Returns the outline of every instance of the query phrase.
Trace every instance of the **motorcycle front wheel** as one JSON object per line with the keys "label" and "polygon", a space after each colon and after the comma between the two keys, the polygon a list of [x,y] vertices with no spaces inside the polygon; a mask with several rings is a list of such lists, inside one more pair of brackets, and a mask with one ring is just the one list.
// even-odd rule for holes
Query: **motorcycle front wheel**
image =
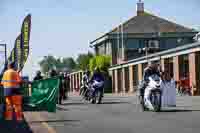
{"label": "motorcycle front wheel", "polygon": [[151,96],[151,99],[154,110],[154,112],[160,112],[161,108],[161,96],[160,92],[153,92]]}
{"label": "motorcycle front wheel", "polygon": [[96,90],[95,95],[92,99],[92,104],[100,104],[102,99],[101,95],[99,91],[97,91]]}

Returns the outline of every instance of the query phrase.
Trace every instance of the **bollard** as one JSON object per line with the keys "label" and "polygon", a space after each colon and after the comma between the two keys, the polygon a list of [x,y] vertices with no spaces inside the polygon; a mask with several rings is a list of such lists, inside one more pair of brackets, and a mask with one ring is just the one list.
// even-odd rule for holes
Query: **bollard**
{"label": "bollard", "polygon": [[0,120],[3,119],[4,109],[4,104],[0,104]]}
{"label": "bollard", "polygon": [[29,97],[32,96],[32,88],[30,83],[28,86],[28,91]]}

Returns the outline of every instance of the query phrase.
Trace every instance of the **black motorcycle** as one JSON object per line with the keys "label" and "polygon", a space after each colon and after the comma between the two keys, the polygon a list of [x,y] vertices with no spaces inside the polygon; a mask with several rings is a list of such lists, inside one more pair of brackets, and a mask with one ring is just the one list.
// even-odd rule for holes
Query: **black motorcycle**
{"label": "black motorcycle", "polygon": [[101,94],[102,92],[100,91],[100,87],[102,87],[101,84],[99,86],[98,83],[95,81],[89,83],[87,88],[86,89],[85,93],[83,95],[83,99],[93,104],[100,103],[102,102],[102,94]]}

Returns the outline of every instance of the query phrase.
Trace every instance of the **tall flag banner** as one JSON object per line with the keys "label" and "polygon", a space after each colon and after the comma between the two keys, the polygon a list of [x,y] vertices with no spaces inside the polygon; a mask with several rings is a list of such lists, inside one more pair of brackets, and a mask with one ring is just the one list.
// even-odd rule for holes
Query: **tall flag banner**
{"label": "tall flag banner", "polygon": [[20,60],[17,61],[20,61],[19,70],[20,71],[22,70],[28,58],[29,52],[29,43],[30,39],[31,25],[31,14],[27,15],[23,22],[21,30],[21,53]]}
{"label": "tall flag banner", "polygon": [[11,54],[9,58],[7,59],[11,62],[15,62],[15,68],[19,71],[21,71],[23,68],[27,60],[29,53],[29,42],[30,38],[31,24],[31,15],[29,14],[24,20],[22,25],[21,32],[21,33],[17,38],[15,42],[14,48],[11,52]]}
{"label": "tall flag banner", "polygon": [[9,62],[15,62],[15,68],[18,70],[19,69],[21,65],[22,60],[21,56],[22,58],[22,54],[21,50],[22,52],[21,45],[21,34],[16,38],[15,43],[13,50],[12,50],[9,59],[8,57]]}
{"label": "tall flag banner", "polygon": [[[6,64],[8,61],[13,62],[15,62],[15,68],[20,72],[23,68],[28,58],[29,52],[29,43],[30,39],[31,25],[31,14],[28,14],[25,18],[22,25],[21,32],[21,33],[17,38],[15,42],[15,44],[13,50],[12,50],[10,55],[7,61],[6,60]],[[3,73],[6,69],[5,67],[2,72],[0,74],[1,76]]]}

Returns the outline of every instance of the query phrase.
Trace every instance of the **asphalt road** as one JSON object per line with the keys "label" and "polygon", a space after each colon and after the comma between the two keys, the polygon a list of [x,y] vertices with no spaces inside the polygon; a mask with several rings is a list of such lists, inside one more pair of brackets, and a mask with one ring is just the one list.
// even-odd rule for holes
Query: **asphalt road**
{"label": "asphalt road", "polygon": [[142,112],[140,108],[137,104],[136,97],[123,97],[109,96],[105,96],[104,100],[104,104],[99,105],[95,105],[84,103],[80,100],[80,97],[70,97],[70,100],[66,101],[63,105],[59,106],[56,114],[44,113],[41,114],[47,127],[50,127],[49,133],[94,133],[155,133],[192,133],[200,131],[200,97],[177,97],[177,108],[171,108],[163,109],[163,111],[158,113],[152,112]]}

